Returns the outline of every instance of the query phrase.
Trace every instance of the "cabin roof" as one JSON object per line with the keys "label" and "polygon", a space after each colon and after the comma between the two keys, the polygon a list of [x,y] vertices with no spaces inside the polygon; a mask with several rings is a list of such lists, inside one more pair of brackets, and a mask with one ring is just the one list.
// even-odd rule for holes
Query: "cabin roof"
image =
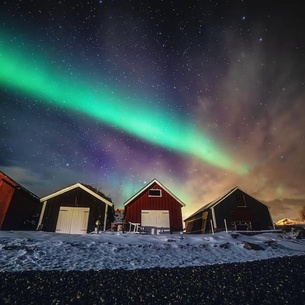
{"label": "cabin roof", "polygon": [[136,198],[141,194],[145,192],[148,189],[155,183],[157,184],[163,189],[178,202],[183,207],[186,205],[177,197],[162,184],[156,179],[153,179],[153,180],[141,189],[134,195],[124,203],[124,206],[126,206],[129,204]]}
{"label": "cabin roof", "polygon": [[109,200],[102,196],[100,192],[97,191],[90,187],[91,188],[87,188],[89,187],[81,183],[77,183],[70,186],[57,191],[51,194],[41,198],[40,201],[43,202],[60,195],[65,193],[69,191],[77,188],[81,188],[82,189],[88,193],[95,197],[99,200],[104,202],[105,203],[110,206],[111,206],[115,205]]}
{"label": "cabin roof", "polygon": [[[235,187],[223,195],[205,205],[194,213],[185,219],[184,221],[186,221],[193,217],[199,213],[211,208],[214,207],[220,203],[226,198],[236,191],[239,190],[245,193],[245,192],[241,190],[237,185],[236,187]],[[261,202],[261,201],[257,199],[252,196],[251,197],[258,201],[262,204],[265,205],[265,204]]]}
{"label": "cabin roof", "polygon": [[0,173],[1,174],[5,177],[8,179],[6,179],[4,178],[5,181],[12,186],[18,189],[21,189],[26,192],[33,197],[37,199],[39,199],[39,197],[24,187],[20,184],[18,183],[10,177],[3,172],[1,170]]}

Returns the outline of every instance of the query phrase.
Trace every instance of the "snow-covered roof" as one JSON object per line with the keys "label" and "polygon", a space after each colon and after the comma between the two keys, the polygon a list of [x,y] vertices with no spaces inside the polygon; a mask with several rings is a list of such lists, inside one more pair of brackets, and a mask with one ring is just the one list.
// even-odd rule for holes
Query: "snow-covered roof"
{"label": "snow-covered roof", "polygon": [[182,201],[171,192],[162,184],[156,179],[153,179],[153,180],[140,190],[133,196],[124,203],[124,206],[128,205],[130,203],[142,193],[146,191],[148,189],[155,183],[157,184],[169,194],[174,198],[175,198],[176,201],[180,203],[180,205],[184,207],[185,205]]}
{"label": "snow-covered roof", "polygon": [[62,189],[58,191],[46,196],[41,198],[40,201],[43,202],[55,197],[72,190],[76,188],[80,188],[95,197],[99,200],[104,202],[105,203],[110,206],[111,206],[115,205],[110,201],[100,195],[87,187],[80,183],[77,183]]}

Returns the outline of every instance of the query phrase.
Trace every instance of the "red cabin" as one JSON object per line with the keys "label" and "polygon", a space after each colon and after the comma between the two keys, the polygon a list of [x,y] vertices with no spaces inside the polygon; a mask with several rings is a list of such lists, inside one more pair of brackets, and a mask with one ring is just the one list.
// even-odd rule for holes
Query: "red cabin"
{"label": "red cabin", "polygon": [[142,189],[127,201],[125,203],[125,222],[128,223],[138,224],[145,228],[152,228],[167,229],[171,232],[183,230],[182,217],[182,213],[181,208],[186,205],[174,195],[163,185],[158,180],[154,179]]}
{"label": "red cabin", "polygon": [[39,198],[9,177],[0,171],[0,230],[35,230],[37,225],[38,221],[39,214],[41,210],[41,204]]}

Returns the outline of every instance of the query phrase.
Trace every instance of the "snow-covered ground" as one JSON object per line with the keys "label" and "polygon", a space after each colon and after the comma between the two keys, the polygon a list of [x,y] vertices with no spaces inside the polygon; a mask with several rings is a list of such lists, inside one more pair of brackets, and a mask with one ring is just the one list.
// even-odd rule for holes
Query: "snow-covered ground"
{"label": "snow-covered ground", "polygon": [[[199,266],[235,262],[241,262],[296,255],[305,255],[305,240],[300,240],[281,233],[263,233],[251,236],[234,233],[220,233],[205,235],[178,234],[146,235],[127,233],[105,232],[98,234],[75,235],[41,232],[34,232],[0,231],[0,271],[53,270],[91,270],[114,269],[138,269],[142,268]],[[261,250],[254,250],[257,246]]]}

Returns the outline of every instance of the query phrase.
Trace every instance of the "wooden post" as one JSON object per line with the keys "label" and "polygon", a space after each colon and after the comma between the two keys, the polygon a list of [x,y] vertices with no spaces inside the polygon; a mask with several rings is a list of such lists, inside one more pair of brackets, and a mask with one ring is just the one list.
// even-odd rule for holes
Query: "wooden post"
{"label": "wooden post", "polygon": [[47,202],[48,201],[44,201],[43,204],[39,219],[38,224],[36,230],[39,230],[42,223],[43,218]]}
{"label": "wooden post", "polygon": [[108,208],[108,204],[105,204],[105,211],[104,220],[103,231],[106,231],[106,227],[107,217]]}
{"label": "wooden post", "polygon": [[225,218],[224,221],[226,233],[228,233],[227,227],[227,223]]}
{"label": "wooden post", "polygon": [[210,221],[211,226],[212,234],[214,234],[213,222],[211,218]]}

